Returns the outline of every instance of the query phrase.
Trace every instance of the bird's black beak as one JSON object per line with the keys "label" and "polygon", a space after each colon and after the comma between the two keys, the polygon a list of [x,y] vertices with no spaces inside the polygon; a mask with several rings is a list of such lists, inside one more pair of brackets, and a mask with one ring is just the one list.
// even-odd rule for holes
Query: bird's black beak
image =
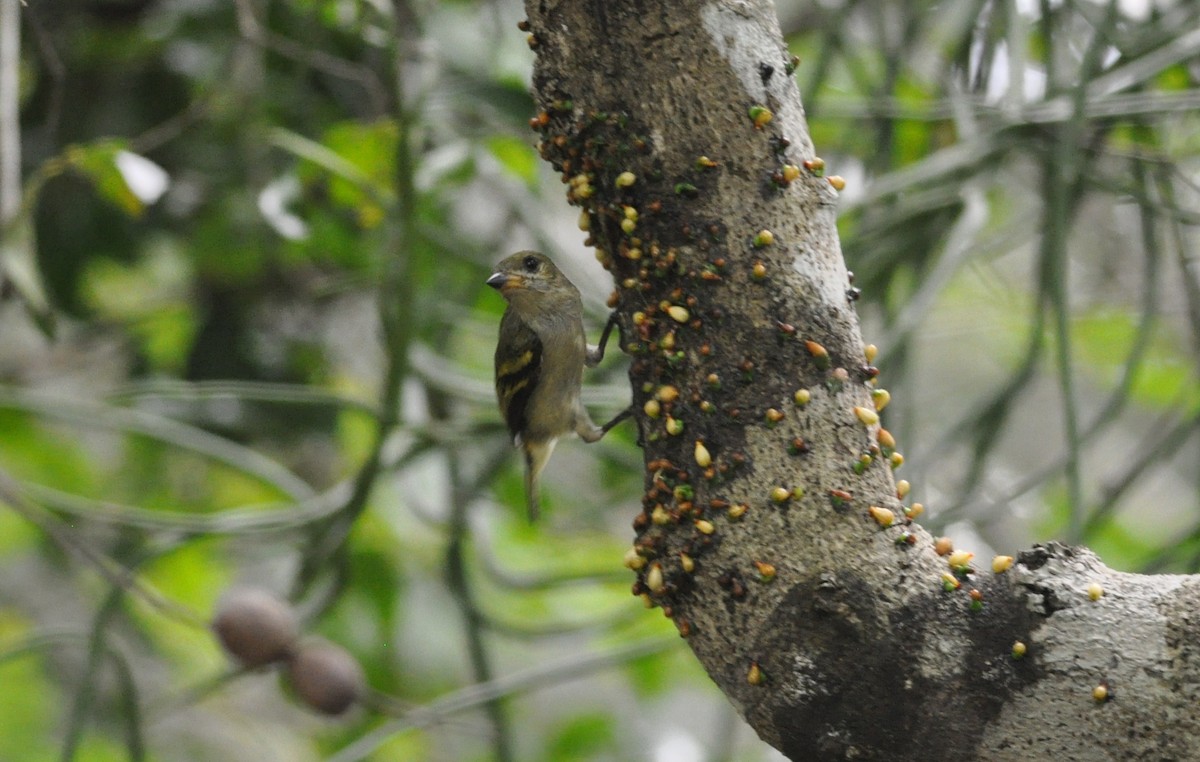
{"label": "bird's black beak", "polygon": [[522,280],[520,277],[500,272],[495,272],[484,282],[489,286],[503,293],[508,288],[522,285]]}

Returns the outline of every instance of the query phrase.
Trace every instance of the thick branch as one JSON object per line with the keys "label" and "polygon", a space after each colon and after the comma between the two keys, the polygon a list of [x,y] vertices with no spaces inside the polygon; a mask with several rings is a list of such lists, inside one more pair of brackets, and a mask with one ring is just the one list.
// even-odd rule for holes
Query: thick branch
{"label": "thick branch", "polygon": [[[672,618],[712,677],[762,738],[795,759],[1024,759],[1055,752],[1085,759],[1200,758],[1200,719],[1184,710],[1200,690],[1195,580],[1114,575],[1087,553],[1055,546],[1032,551],[1006,574],[978,574],[962,556],[952,570],[925,532],[909,522],[893,481],[894,444],[873,415],[882,400],[859,331],[835,229],[835,193],[810,145],[790,60],[768,1],[527,0],[530,40],[538,55],[534,79],[541,153],[558,168],[617,287],[615,302],[632,362],[631,379],[647,466],[646,490],[628,565],[637,569],[636,590]],[[1093,602],[1086,589],[1094,581],[1108,594]],[[1092,697],[1101,683],[1108,685],[1107,701]],[[1012,656],[1017,641],[1028,649],[1023,659]]]}

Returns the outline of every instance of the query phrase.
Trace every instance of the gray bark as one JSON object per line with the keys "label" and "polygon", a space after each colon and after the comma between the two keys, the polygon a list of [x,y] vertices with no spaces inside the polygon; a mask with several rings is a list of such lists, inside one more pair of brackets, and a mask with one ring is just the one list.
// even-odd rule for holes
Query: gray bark
{"label": "gray bark", "polygon": [[[878,425],[854,409],[871,410],[875,371],[866,359],[834,224],[837,193],[815,165],[800,99],[771,3],[762,1],[526,0],[531,44],[537,53],[534,83],[542,155],[563,173],[570,199],[587,213],[589,236],[611,269],[646,463],[646,488],[629,563],[638,569],[634,589],[672,618],[715,682],[763,739],[793,759],[1026,760],[1042,755],[1091,760],[1200,759],[1200,586],[1195,578],[1115,574],[1085,550],[1053,545],[1028,550],[1009,571],[994,574],[988,559],[954,573],[927,533],[906,519]],[[885,528],[869,508],[889,509],[896,521]],[[1028,649],[1022,659],[1012,654],[1018,640]]]}

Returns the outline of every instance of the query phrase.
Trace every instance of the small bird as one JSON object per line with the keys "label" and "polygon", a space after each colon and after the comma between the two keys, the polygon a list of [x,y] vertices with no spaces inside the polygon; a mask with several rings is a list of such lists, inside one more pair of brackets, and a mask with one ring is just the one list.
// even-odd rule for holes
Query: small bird
{"label": "small bird", "polygon": [[603,426],[595,425],[580,399],[583,368],[595,366],[602,359],[605,345],[616,318],[611,316],[598,346],[588,347],[582,320],[581,293],[547,256],[533,251],[521,251],[502,260],[485,283],[499,291],[509,303],[501,322],[495,356],[495,387],[500,408],[516,446],[525,459],[525,488],[530,522],[537,520],[539,512],[538,478],[548,460],[559,437],[573,431],[587,443],[598,441],[608,430],[630,414],[628,408]]}

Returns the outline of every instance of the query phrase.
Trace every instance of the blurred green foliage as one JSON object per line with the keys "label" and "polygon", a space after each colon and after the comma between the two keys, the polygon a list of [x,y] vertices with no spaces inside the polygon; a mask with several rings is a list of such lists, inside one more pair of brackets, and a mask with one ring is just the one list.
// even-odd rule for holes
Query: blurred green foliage
{"label": "blurred green foliage", "polygon": [[[21,8],[20,113],[24,205],[5,226],[0,341],[0,499],[14,510],[0,512],[0,760],[450,759],[667,760],[666,736],[685,732],[715,761],[773,758],[748,732],[729,733],[729,709],[662,618],[642,610],[620,565],[641,480],[640,456],[626,430],[591,448],[562,444],[548,481],[549,521],[532,528],[521,519],[521,480],[491,399],[491,345],[502,302],[481,284],[499,255],[527,245],[553,251],[583,289],[593,328],[602,324],[606,291],[528,129],[530,52],[515,27],[523,12],[514,1],[376,4],[345,0],[173,3],[162,0],[41,0]],[[1200,288],[1196,267],[1198,51],[1191,36],[1200,12],[1192,3],[863,3],[778,2],[817,145],[832,174],[844,174],[842,247],[863,291],[860,312],[894,399],[887,421],[907,451],[906,472],[935,532],[948,528],[1004,552],[1050,535],[1093,544],[1114,567],[1195,571],[1200,565],[1195,449]],[[378,695],[342,721],[317,721],[268,675],[237,672],[203,626],[224,589],[257,583],[292,599],[306,628],[350,649]],[[617,360],[590,377],[589,402],[615,412],[626,397]]]}

